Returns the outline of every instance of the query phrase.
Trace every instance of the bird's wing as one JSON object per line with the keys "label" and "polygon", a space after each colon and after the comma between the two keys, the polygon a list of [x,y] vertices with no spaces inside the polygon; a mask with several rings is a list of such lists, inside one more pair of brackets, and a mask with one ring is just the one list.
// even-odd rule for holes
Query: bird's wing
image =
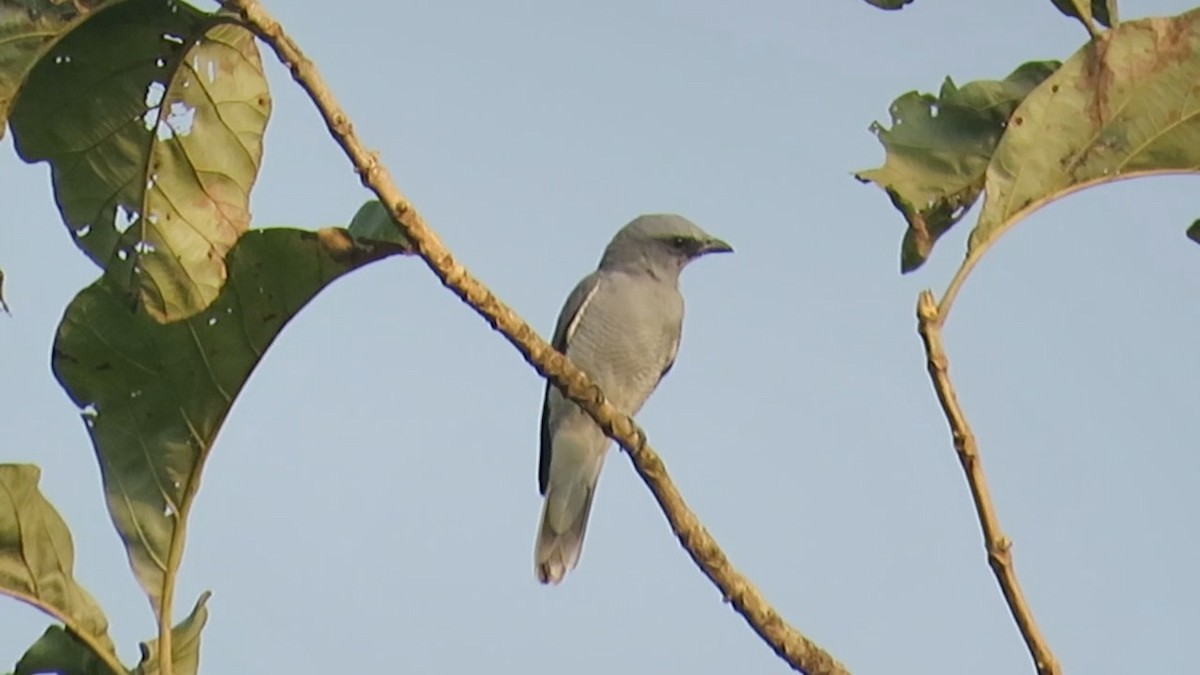
{"label": "bird's wing", "polygon": [[659,376],[658,381],[659,382],[670,372],[675,362],[680,344],[681,336],[677,336],[672,344],[667,360]]}
{"label": "bird's wing", "polygon": [[[598,272],[594,272],[580,281],[568,297],[559,316],[551,343],[554,349],[565,355],[571,339],[577,329],[587,307],[600,285],[601,280]],[[545,496],[549,478],[551,455],[550,404],[551,382],[547,381],[544,396],[541,419],[541,434],[538,473],[539,492]]]}

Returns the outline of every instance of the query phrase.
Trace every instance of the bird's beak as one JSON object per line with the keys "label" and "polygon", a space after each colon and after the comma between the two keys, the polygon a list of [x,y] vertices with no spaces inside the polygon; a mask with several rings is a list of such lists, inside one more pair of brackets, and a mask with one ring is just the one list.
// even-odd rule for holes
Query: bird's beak
{"label": "bird's beak", "polygon": [[704,242],[700,250],[700,254],[719,253],[728,253],[734,251],[733,247],[726,242],[718,238],[713,237]]}

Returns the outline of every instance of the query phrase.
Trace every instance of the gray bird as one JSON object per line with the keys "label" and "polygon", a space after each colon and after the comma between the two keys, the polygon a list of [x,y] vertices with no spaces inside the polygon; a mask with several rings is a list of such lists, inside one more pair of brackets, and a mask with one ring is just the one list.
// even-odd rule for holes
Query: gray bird
{"label": "gray bird", "polygon": [[[729,244],[708,234],[686,218],[670,214],[641,215],[622,228],[607,246],[596,271],[584,278],[569,295],[558,319],[551,345],[565,355],[604,391],[609,402],[619,410],[634,416],[674,363],[681,337],[684,303],[678,284],[681,271],[690,261],[709,253],[733,251]],[[544,502],[535,549],[535,575],[541,583],[557,583],[578,563],[594,494],[609,440],[589,416],[547,382],[542,411],[538,483]]]}

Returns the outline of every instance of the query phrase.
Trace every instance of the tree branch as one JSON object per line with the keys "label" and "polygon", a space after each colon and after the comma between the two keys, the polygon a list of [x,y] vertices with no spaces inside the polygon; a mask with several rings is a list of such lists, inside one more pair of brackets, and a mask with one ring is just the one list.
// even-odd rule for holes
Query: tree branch
{"label": "tree branch", "polygon": [[918,330],[924,344],[928,370],[937,396],[949,424],[956,453],[965,473],[981,528],[989,563],[1016,623],[1027,645],[1039,675],[1061,675],[1061,669],[1048,644],[1035,622],[1032,612],[1020,588],[1013,564],[1010,539],[1003,533],[991,499],[975,438],[960,406],[948,373],[948,362],[941,334],[942,323],[932,292],[923,291],[919,298],[917,310]]}
{"label": "tree branch", "polygon": [[523,320],[460,264],[393,182],[375,153],[368,152],[353,132],[352,125],[313,65],[256,0],[220,0],[223,7],[240,15],[242,22],[270,47],[315,104],[333,136],[353,164],[364,185],[378,196],[422,259],[444,285],[468,304],[523,355],[526,361],[586,411],[606,434],[628,452],[635,468],[660,505],[679,541],[700,569],[767,644],[793,668],[815,675],[844,675],[849,673],[842,664],[786,623],[759,592],[731,563],[685,502],[667,474],[664,463],[647,442],[644,433],[631,418],[615,409],[586,375],[537,335]]}

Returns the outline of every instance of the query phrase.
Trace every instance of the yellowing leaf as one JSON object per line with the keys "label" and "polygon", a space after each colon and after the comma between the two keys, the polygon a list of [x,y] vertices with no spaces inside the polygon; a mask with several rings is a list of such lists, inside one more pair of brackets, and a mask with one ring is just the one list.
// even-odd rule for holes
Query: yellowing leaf
{"label": "yellowing leaf", "polygon": [[1050,200],[1088,186],[1152,174],[1200,171],[1200,9],[1172,18],[1155,18],[1122,23],[1090,42],[1028,96],[1015,111],[987,169],[984,208],[970,238],[968,256],[975,256],[1021,218]]}
{"label": "yellowing leaf", "polygon": [[71,236],[84,252],[108,272],[113,288],[144,304],[150,316],[163,323],[201,312],[218,296],[226,278],[225,254],[250,225],[249,195],[259,169],[263,135],[271,105],[254,37],[227,17],[203,13],[184,3],[161,0],[127,0],[90,16],[55,45],[30,73],[11,116],[16,148],[26,162],[49,161],[58,205]]}

